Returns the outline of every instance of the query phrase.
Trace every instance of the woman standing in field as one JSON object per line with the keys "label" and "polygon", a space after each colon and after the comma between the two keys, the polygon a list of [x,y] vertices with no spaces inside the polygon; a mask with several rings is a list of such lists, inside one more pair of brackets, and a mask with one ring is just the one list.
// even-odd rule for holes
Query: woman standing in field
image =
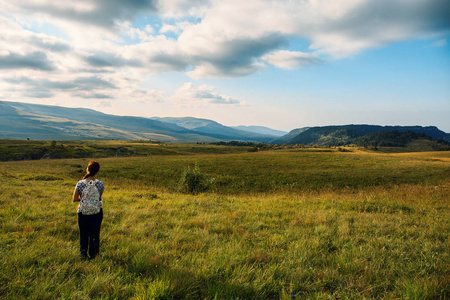
{"label": "woman standing in field", "polygon": [[77,209],[78,223],[80,235],[80,253],[83,260],[95,258],[99,251],[99,240],[101,223],[103,218],[102,201],[102,196],[104,189],[104,185],[102,181],[95,179],[95,175],[99,172],[100,167],[99,163],[95,161],[91,161],[88,165],[85,175],[82,180],[78,181],[73,194],[73,202],[80,202]]}

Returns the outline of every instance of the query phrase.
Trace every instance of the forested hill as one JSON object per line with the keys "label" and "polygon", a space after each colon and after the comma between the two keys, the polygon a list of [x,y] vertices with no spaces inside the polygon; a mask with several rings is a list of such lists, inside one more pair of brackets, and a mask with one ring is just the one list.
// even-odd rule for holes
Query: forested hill
{"label": "forested hill", "polygon": [[[450,135],[440,130],[436,127],[432,126],[425,127],[421,126],[389,126],[367,125],[343,125],[341,126],[335,126],[313,127],[302,130],[297,129],[292,131],[287,135],[273,141],[274,143],[291,145],[296,144],[303,144],[307,145],[311,144],[318,145],[324,145],[339,146],[362,143],[363,139],[360,138],[367,136],[365,140],[368,143],[374,144],[374,138],[380,143],[382,138],[390,138],[394,135],[400,136],[400,133],[412,132],[423,136],[414,136],[413,139],[417,139],[424,138],[437,141],[440,140],[450,141]],[[370,136],[370,134],[378,133],[381,132],[391,132],[390,135],[386,135]],[[291,134],[297,130],[298,134]],[[397,134],[392,133],[393,132],[397,132]]]}

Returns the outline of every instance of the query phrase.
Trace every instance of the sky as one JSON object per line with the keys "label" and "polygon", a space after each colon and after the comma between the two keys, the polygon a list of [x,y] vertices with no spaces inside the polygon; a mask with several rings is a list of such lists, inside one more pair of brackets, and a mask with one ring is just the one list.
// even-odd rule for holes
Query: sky
{"label": "sky", "polygon": [[93,109],[110,114],[149,117],[193,117],[211,119],[228,126],[257,125],[287,131],[300,127],[354,124],[435,126],[450,133],[450,0],[153,0],[83,0],[65,1],[43,0],[1,0],[0,5],[0,100]]}

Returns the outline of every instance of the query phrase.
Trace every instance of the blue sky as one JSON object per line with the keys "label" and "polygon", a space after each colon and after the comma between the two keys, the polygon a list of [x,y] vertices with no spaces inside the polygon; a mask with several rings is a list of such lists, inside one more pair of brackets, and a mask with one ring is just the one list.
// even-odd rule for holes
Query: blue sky
{"label": "blue sky", "polygon": [[49,0],[5,0],[0,6],[0,100],[89,108],[120,115],[175,117],[189,116],[212,119],[226,125],[260,125],[287,131],[298,127],[351,124],[404,125],[436,126],[450,133],[450,2],[445,0],[376,0],[336,0],[278,1],[256,0],[241,1],[195,0],[84,0],[56,3]]}

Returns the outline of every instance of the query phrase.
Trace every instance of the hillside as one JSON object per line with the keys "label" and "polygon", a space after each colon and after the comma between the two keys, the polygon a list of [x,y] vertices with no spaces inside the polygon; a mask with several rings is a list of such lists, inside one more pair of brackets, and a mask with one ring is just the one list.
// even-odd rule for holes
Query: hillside
{"label": "hillside", "polygon": [[287,134],[287,132],[276,130],[262,126],[235,126],[231,128],[234,128],[239,130],[246,131],[261,134],[275,137],[279,137],[283,136]]}
{"label": "hillside", "polygon": [[244,126],[228,127],[211,120],[190,117],[178,118],[162,118],[156,117],[152,118],[121,116],[105,114],[94,110],[82,108],[70,108],[54,106],[0,101],[0,139],[65,140],[148,140],[167,142],[205,142],[236,141],[292,145],[296,144],[330,146],[340,146],[360,143],[358,139],[369,134],[388,131],[409,132],[428,135],[433,142],[427,141],[427,149],[435,149],[437,140],[450,141],[450,135],[433,126],[424,127],[420,126],[389,126],[367,125],[351,125],[297,128],[282,136],[283,132],[260,126]]}
{"label": "hillside", "polygon": [[305,128],[300,128],[291,130],[290,132],[283,136],[279,137],[279,138],[272,141],[272,143],[277,144],[282,144],[286,143],[301,133],[309,129],[311,127],[303,127]]}
{"label": "hillside", "polygon": [[211,120],[189,117],[182,117],[178,118],[172,117],[166,117],[162,118],[154,117],[152,119],[167,123],[174,124],[180,127],[210,135],[216,138],[223,140],[249,140],[263,142],[270,142],[274,137],[273,135],[267,134],[258,133],[246,130],[242,130],[222,125],[217,122]]}
{"label": "hillside", "polygon": [[64,140],[103,139],[137,140],[148,139],[167,142],[188,141],[203,141],[207,142],[237,140],[264,142],[270,141],[274,137],[240,131],[224,126],[212,121],[198,119],[205,125],[192,128],[179,126],[173,122],[168,122],[147,118],[109,115],[94,110],[81,108],[69,108],[53,106],[0,101],[0,139]]}
{"label": "hillside", "polygon": [[274,141],[274,143],[291,145],[296,144],[310,144],[326,146],[340,146],[352,144],[356,144],[361,137],[379,132],[390,132],[394,131],[401,132],[412,132],[425,135],[429,137],[433,140],[438,140],[442,139],[448,141],[450,140],[450,135],[433,126],[426,127],[418,126],[389,126],[367,125],[344,125],[342,126],[331,126],[296,129],[292,131],[287,135]]}
{"label": "hillside", "polygon": [[441,139],[437,141],[434,140],[429,136],[423,133],[418,133],[410,131],[405,132],[395,131],[382,131],[365,135],[354,140],[354,143],[363,147],[399,147],[406,148],[411,151],[435,151],[450,150],[450,143],[447,142]]}

